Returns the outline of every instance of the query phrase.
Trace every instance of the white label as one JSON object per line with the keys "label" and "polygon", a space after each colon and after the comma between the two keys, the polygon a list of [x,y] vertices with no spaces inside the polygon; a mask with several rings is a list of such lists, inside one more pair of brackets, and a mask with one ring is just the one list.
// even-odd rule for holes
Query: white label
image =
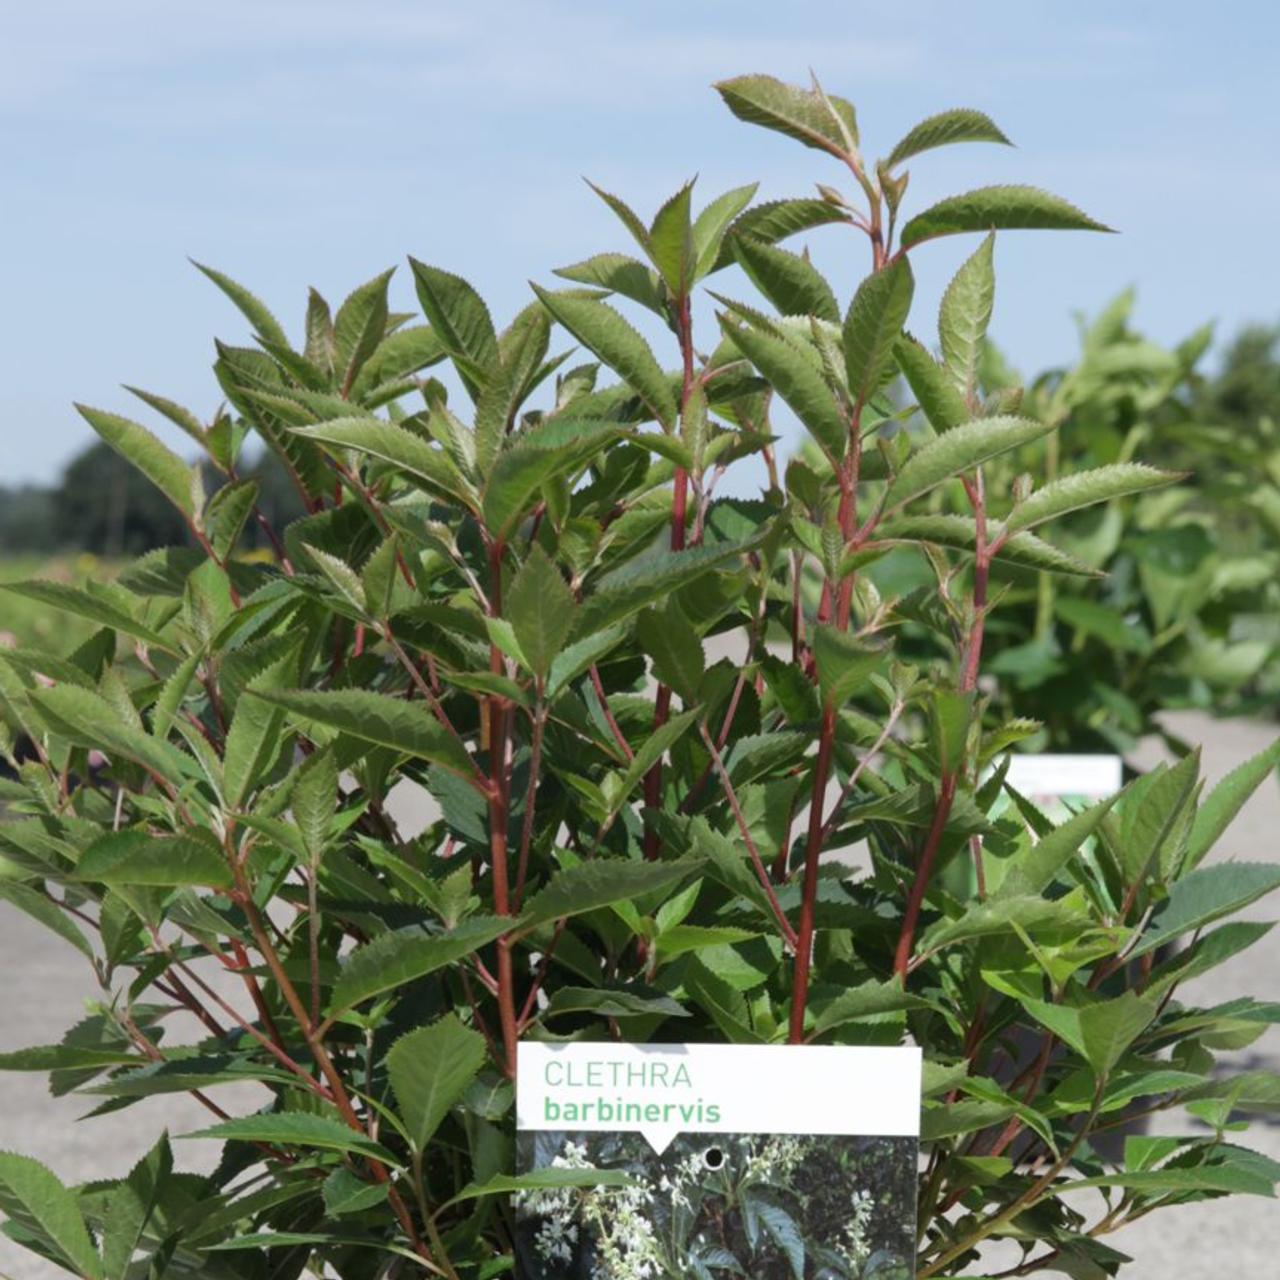
{"label": "white label", "polygon": [[652,1045],[577,1042],[559,1045],[527,1040],[520,1045],[517,1081],[517,1128],[528,1131],[637,1131],[660,1153],[682,1132],[892,1136],[918,1136],[920,1123],[921,1051],[916,1047],[752,1046],[714,1044]]}
{"label": "white label", "polygon": [[1007,781],[1019,793],[1028,797],[1043,796],[1066,797],[1076,796],[1085,799],[1102,799],[1120,790],[1123,784],[1123,766],[1121,758],[1115,755],[1065,754],[1011,755]]}

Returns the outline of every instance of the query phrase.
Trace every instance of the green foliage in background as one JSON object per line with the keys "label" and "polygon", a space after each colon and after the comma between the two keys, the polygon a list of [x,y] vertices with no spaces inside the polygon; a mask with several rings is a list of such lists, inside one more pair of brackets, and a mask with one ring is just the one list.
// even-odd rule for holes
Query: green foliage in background
{"label": "green foliage in background", "polygon": [[[28,1157],[0,1154],[0,1196],[10,1236],[85,1280],[426,1276],[476,1280],[511,1272],[511,1192],[600,1185],[600,1170],[512,1176],[512,1078],[522,1038],[922,1045],[926,1056],[918,1258],[922,1278],[971,1271],[984,1240],[1015,1240],[1022,1273],[1112,1274],[1124,1258],[1100,1237],[1160,1207],[1235,1193],[1271,1194],[1280,1168],[1241,1143],[1239,1117],[1276,1108],[1280,1081],[1266,1073],[1220,1074],[1214,1055],[1254,1040],[1279,1011],[1254,999],[1203,1009],[1178,999],[1181,984],[1255,942],[1266,928],[1229,919],[1280,882],[1275,866],[1205,860],[1243,800],[1274,771],[1275,749],[1204,794],[1194,753],[1056,827],[1022,796],[1004,804],[1003,752],[1037,726],[1018,716],[994,729],[982,654],[1007,592],[1036,570],[1087,582],[1097,570],[1041,535],[1076,511],[1165,486],[1173,476],[1124,461],[1087,474],[1061,466],[1010,479],[1004,458],[1074,429],[982,385],[993,290],[995,229],[1101,229],[1066,201],[1025,186],[985,187],[909,212],[905,162],[942,144],[1005,139],[980,112],[950,111],[921,123],[876,164],[864,159],[851,103],[751,75],[717,86],[734,114],[828,154],[853,190],[759,204],[750,185],[705,201],[685,185],[648,217],[603,191],[633,244],[579,261],[501,327],[468,282],[428,262],[410,261],[424,320],[389,311],[385,272],[333,309],[313,292],[297,344],[252,293],[206,268],[253,328],[253,346],[219,345],[215,374],[228,407],[209,422],[145,392],[206,454],[192,467],[137,422],[85,406],[84,418],[166,497],[190,541],[134,560],[111,582],[11,584],[6,591],[93,624],[78,648],[0,652],[0,702],[31,745],[3,786],[4,897],[80,950],[95,988],[91,1010],[62,1041],[3,1056],[112,1112],[176,1090],[194,1094],[211,1120],[187,1141],[220,1144],[212,1175],[179,1174],[166,1136],[127,1178],[68,1189]],[[987,235],[960,268],[940,310],[940,357],[909,335],[913,256],[966,231]],[[786,239],[825,226],[866,235],[872,271],[845,300]],[[278,531],[240,457],[250,435],[261,438],[293,481],[307,514]],[[1200,1122],[1180,1137],[1103,1142],[1131,1113],[1184,1105]],[[904,547],[933,577],[901,597],[878,586],[868,569]],[[761,453],[771,481],[756,501],[715,496],[727,468]],[[780,402],[802,421],[814,451],[782,466],[772,453]],[[442,815],[417,835],[399,827],[393,791],[429,793]],[[713,291],[720,331],[694,332],[694,289]],[[275,549],[268,564],[236,558],[253,526]],[[447,359],[465,393],[453,398],[425,370]],[[826,856],[861,840],[870,852],[862,871]],[[956,897],[945,869],[967,860],[974,894]],[[647,309],[669,336],[653,347],[632,321]],[[912,662],[922,628],[946,642],[927,662]],[[919,407],[896,408],[884,392],[900,374]],[[248,1115],[226,1100],[231,1082],[260,1093]],[[165,1033],[181,1010],[200,1024],[194,1042]],[[229,1000],[205,978],[212,963],[243,988]],[[755,288],[720,274],[737,263]]]}
{"label": "green foliage in background", "polygon": [[[1027,573],[1012,579],[988,630],[985,671],[994,678],[991,722],[1017,715],[1037,719],[1044,726],[1027,745],[1060,750],[1130,750],[1143,735],[1167,732],[1155,718],[1161,710],[1194,707],[1225,715],[1273,709],[1280,690],[1280,432],[1261,410],[1276,380],[1268,375],[1271,347],[1248,336],[1229,352],[1220,378],[1207,385],[1196,372],[1211,336],[1207,326],[1171,350],[1147,340],[1131,326],[1134,295],[1126,291],[1081,330],[1082,350],[1076,365],[1042,374],[1025,390],[996,349],[988,343],[979,354],[979,383],[988,406],[1012,407],[1058,429],[987,466],[987,477],[1006,492],[1048,478],[1119,468],[1139,479],[1135,458],[1150,457],[1178,473],[1177,482],[1066,513],[1048,536],[1053,544],[1101,573],[1087,578]],[[881,588],[905,593],[926,580],[917,561],[901,554],[871,571]],[[952,494],[935,498],[937,511],[960,512]],[[927,630],[918,634],[921,657],[937,652]]]}

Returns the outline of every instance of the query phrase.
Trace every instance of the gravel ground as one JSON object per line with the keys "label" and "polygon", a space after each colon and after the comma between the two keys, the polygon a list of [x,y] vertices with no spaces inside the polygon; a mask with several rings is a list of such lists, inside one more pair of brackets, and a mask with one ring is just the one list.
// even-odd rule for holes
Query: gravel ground
{"label": "gravel ground", "polygon": [[[176,1136],[202,1127],[210,1118],[195,1101],[185,1098],[156,1099],[85,1124],[77,1121],[88,1109],[83,1099],[50,1097],[40,1075],[9,1075],[2,1078],[4,1106],[0,1111],[0,1149],[19,1150],[45,1161],[67,1183],[122,1175],[151,1144],[162,1125]],[[1280,1250],[1280,1202],[1246,1197],[1172,1209],[1153,1216],[1109,1240],[1137,1259],[1122,1275],[1128,1280],[1216,1280],[1224,1274],[1257,1277],[1276,1274],[1276,1255]],[[0,965],[11,975],[0,1005],[0,1050],[56,1041],[81,1014],[92,987],[80,957],[21,914],[0,903]],[[1251,950],[1199,980],[1187,992],[1187,998],[1213,1004],[1245,994],[1280,999],[1280,932],[1279,928]],[[1188,740],[1202,744],[1207,775],[1213,782],[1267,744],[1277,732],[1276,726],[1211,720],[1195,715],[1171,717],[1171,727]],[[1280,786],[1266,783],[1224,838],[1216,857],[1280,860]],[[39,1280],[63,1274],[0,1238],[0,1279]],[[1280,1069],[1280,1033],[1274,1031],[1243,1055],[1248,1066]],[[1247,1143],[1280,1160],[1280,1124],[1259,1123],[1248,1136]],[[231,1112],[252,1110],[261,1091],[249,1085],[220,1090],[218,1100]],[[198,1141],[177,1143],[177,1161],[183,1169],[206,1168],[214,1153]],[[1148,767],[1161,757],[1154,742],[1134,762]],[[1162,1119],[1160,1132],[1184,1132],[1187,1120]],[[237,1004],[241,994],[215,974],[207,975]],[[170,1042],[182,1042],[192,1030],[178,1025],[169,1031]],[[418,826],[423,816],[405,813],[409,825]],[[1268,918],[1267,904],[1259,904],[1258,917]]]}

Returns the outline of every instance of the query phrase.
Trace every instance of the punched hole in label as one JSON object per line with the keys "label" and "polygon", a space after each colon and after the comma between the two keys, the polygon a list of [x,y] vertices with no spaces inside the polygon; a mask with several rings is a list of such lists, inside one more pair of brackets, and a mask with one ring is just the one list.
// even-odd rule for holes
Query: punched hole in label
{"label": "punched hole in label", "polygon": [[704,1150],[702,1158],[704,1166],[711,1171],[717,1171],[724,1167],[726,1158],[724,1150],[716,1145]]}

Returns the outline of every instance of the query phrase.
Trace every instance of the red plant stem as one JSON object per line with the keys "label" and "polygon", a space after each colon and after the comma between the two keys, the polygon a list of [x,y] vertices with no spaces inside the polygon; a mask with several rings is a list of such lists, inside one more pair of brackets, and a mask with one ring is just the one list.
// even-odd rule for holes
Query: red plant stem
{"label": "red plant stem", "polygon": [[[391,629],[389,622],[384,622],[382,627],[383,637],[436,718],[455,741],[464,754],[468,754],[465,742],[460,736],[443,706],[429,685],[424,680],[420,672],[399,643]],[[473,772],[468,780],[480,790],[487,791],[488,784],[483,775],[473,765]],[[498,671],[501,671],[501,654],[494,648],[492,652],[497,653]]]}
{"label": "red plant stem", "polygon": [[589,673],[592,684],[601,705],[603,715],[621,751],[628,762],[634,758],[634,753],[611,711],[599,672],[597,664],[592,662]]}
{"label": "red plant stem", "polygon": [[897,701],[891,709],[888,717],[877,738],[859,761],[852,771],[823,827],[822,837],[824,842],[831,836],[838,822],[841,809],[854,790],[864,770],[883,748],[905,707],[903,701]]}
{"label": "red plant stem", "polygon": [[293,1074],[318,1096],[328,1101],[333,1101],[329,1090],[288,1053],[278,1039],[267,1035],[241,1016],[236,1009],[194,971],[179,961],[175,961],[175,968],[181,971],[216,1004],[220,1007],[237,1026],[280,1062],[282,1066]]}
{"label": "red plant stem", "polygon": [[231,939],[230,944],[235,955],[235,962],[229,962],[218,952],[217,956],[226,966],[239,974],[268,1034],[276,1045],[282,1047],[283,1040],[267,1005],[261,989],[251,970],[250,962],[244,946],[237,939]]}
{"label": "red plant stem", "polygon": [[779,902],[767,869],[751,834],[736,793],[718,750],[706,727],[705,722],[700,722],[699,729],[717,774],[752,862],[757,878],[763,889],[784,942],[792,948],[798,947],[798,938]]}
{"label": "red plant stem", "polygon": [[[159,1063],[166,1061],[164,1055],[148,1037],[137,1026],[132,1017],[126,1016],[122,1019],[126,1032],[149,1061]],[[213,1101],[204,1093],[197,1089],[190,1089],[189,1094],[219,1120],[226,1121],[231,1119],[231,1115]],[[274,1155],[274,1150],[262,1144],[254,1144],[267,1154]]]}
{"label": "red plant stem", "polygon": [[[503,917],[513,915],[508,850],[509,782],[507,755],[509,720],[505,698],[492,694],[488,700],[489,726],[488,738],[490,771],[488,795],[489,809],[490,864],[493,881],[494,913]],[[504,1069],[509,1078],[515,1078],[519,1034],[515,1004],[515,985],[511,937],[508,933],[497,940],[497,969],[499,1018],[504,1052]],[[490,616],[500,617],[502,608],[502,569],[503,547],[501,540],[495,539],[489,543],[490,594]],[[494,644],[491,648],[491,671],[500,675],[504,668],[503,655]]]}
{"label": "red plant stem", "polygon": [[222,571],[227,580],[230,601],[235,608],[240,609],[242,602],[231,576],[229,566],[229,555],[223,559],[218,556],[208,538],[192,521],[188,521],[189,528],[200,547],[207,555]]}
{"label": "red plant stem", "polygon": [[801,660],[805,637],[801,585],[802,560],[798,553],[793,552],[791,557],[792,567],[791,631],[792,649],[792,663],[798,665]]}
{"label": "red plant stem", "polygon": [[[854,416],[850,432],[852,443],[850,458],[846,464],[837,469],[841,492],[838,510],[838,522],[846,544],[852,539],[856,531],[856,472],[858,464],[860,423],[860,409]],[[837,625],[842,631],[848,629],[851,609],[854,574],[849,574],[839,584],[836,609]]]}
{"label": "red plant stem", "polygon": [[[722,750],[728,738],[740,701],[747,677],[746,666],[739,673],[734,685],[726,712],[716,739],[716,747]],[[679,812],[685,814],[690,812],[705,786],[714,767],[713,763],[709,762],[680,805]]]}
{"label": "red plant stem", "polygon": [[[690,299],[686,292],[679,300],[677,306],[677,330],[682,354],[683,378],[681,401],[682,421],[694,386],[694,356]],[[675,469],[670,544],[672,552],[682,551],[685,546],[687,513],[688,475],[684,467]],[[661,801],[663,763],[659,758],[645,776],[643,787],[644,802],[647,808],[656,809]],[[655,701],[654,731],[662,727],[668,719],[672,694],[670,688],[660,684]],[[656,860],[660,853],[660,840],[656,829],[646,827],[644,838],[644,855],[647,860]]]}
{"label": "red plant stem", "polygon": [[[175,969],[170,969],[166,974],[166,979],[174,998],[194,1016],[214,1035],[220,1038],[225,1038],[229,1031],[213,1015],[183,981]],[[164,991],[164,986],[157,980],[156,986]]]}
{"label": "red plant stem", "polygon": [[973,615],[960,686],[961,693],[976,689],[984,637],[991,552],[987,545],[986,528],[985,496],[982,474],[979,469],[975,482],[970,491],[975,517],[975,547]]}
{"label": "red plant stem", "polygon": [[798,1045],[804,1042],[804,1024],[813,947],[814,921],[823,825],[823,802],[830,770],[836,727],[836,710],[829,701],[824,708],[820,740],[815,764],[806,848],[800,922],[797,937],[789,1036],[789,1044]]}
{"label": "red plant stem", "polygon": [[905,985],[916,931],[925,893],[931,878],[938,851],[955,796],[957,776],[953,771],[942,775],[934,814],[909,895],[895,956],[895,973]]}
{"label": "red plant stem", "polygon": [[[837,723],[837,709],[829,700],[824,703],[822,725],[811,790],[802,892],[801,913],[794,970],[789,1042],[794,1045],[805,1043],[804,1025],[813,947],[814,922],[820,860],[827,829],[824,814],[826,791],[830,777]],[[840,487],[838,522],[846,545],[854,535],[857,520],[856,489],[860,460],[860,405],[855,407],[849,419],[849,457],[834,468]],[[849,575],[836,587],[829,576],[824,583],[818,621],[829,619],[834,604],[836,626],[844,632],[849,628],[852,598],[853,577]],[[786,867],[787,847],[785,842],[775,863],[775,874]]]}
{"label": "red plant stem", "polygon": [[536,1006],[537,997],[544,984],[555,949],[567,925],[567,919],[561,919],[557,923],[546,949],[541,958],[538,969],[520,1014],[519,1025],[522,1031],[531,1020]]}
{"label": "red plant stem", "polygon": [[[1056,1038],[1051,1034],[1046,1034],[1043,1039],[1040,1052],[1033,1066],[1030,1079],[1024,1094],[1024,1103],[1029,1105],[1036,1095],[1051,1059]],[[1023,1127],[1024,1121],[1015,1116],[1010,1119],[1003,1130],[994,1141],[988,1154],[999,1157],[1004,1152]]]}
{"label": "red plant stem", "polygon": [[[895,957],[895,973],[905,985],[910,967],[915,935],[924,898],[927,892],[938,852],[955,797],[958,774],[953,770],[943,772],[933,818],[909,894]],[[974,585],[970,630],[963,649],[959,692],[972,693],[977,686],[984,636],[987,595],[992,548],[987,544],[985,498],[982,476],[980,469],[974,482],[966,481],[965,487],[975,514],[975,552]]]}
{"label": "red plant stem", "polygon": [[500,1051],[484,1018],[467,970],[463,967],[459,969],[459,974],[466,997],[471,1007],[475,1024],[481,1032],[485,1040],[492,1058],[497,1062],[500,1058]]}
{"label": "red plant stem", "polygon": [[521,908],[526,880],[533,833],[546,714],[540,697],[533,721],[531,752],[529,768],[529,778],[525,800],[513,906],[516,915]]}
{"label": "red plant stem", "polygon": [[[307,1009],[275,950],[254,901],[251,887],[242,865],[232,857],[236,881],[235,897],[245,914],[256,944],[305,1038],[316,1064],[329,1087],[335,1105],[344,1122],[356,1132],[363,1134],[365,1130],[353,1106],[341,1076],[323,1043],[319,1029],[312,1023]],[[371,1174],[378,1183],[387,1185],[389,1202],[412,1247],[426,1261],[430,1256],[397,1189],[391,1183],[391,1177],[385,1165],[375,1158],[369,1156],[367,1163]]]}

